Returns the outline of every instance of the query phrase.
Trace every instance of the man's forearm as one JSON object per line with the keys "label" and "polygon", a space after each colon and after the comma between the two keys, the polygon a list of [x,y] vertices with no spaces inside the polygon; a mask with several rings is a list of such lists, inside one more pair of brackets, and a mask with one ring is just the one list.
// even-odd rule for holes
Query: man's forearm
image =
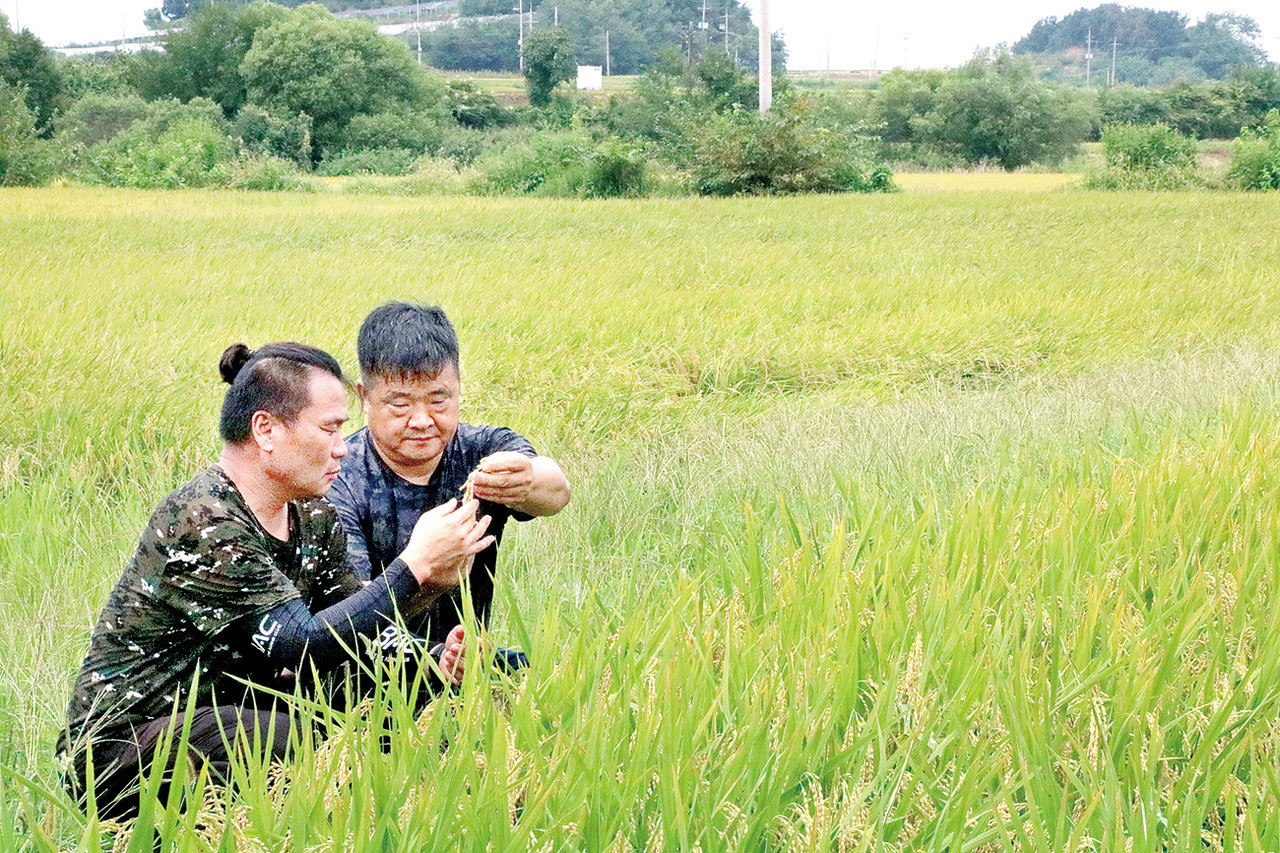
{"label": "man's forearm", "polygon": [[570,502],[571,493],[567,479],[556,462],[548,457],[538,456],[531,459],[533,480],[528,498],[519,505],[510,508],[532,516],[547,516],[556,514]]}

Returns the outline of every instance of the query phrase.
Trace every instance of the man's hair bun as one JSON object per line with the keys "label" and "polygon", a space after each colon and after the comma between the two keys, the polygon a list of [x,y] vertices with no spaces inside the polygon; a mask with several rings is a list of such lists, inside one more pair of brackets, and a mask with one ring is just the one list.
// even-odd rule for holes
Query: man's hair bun
{"label": "man's hair bun", "polygon": [[219,369],[222,380],[228,384],[232,384],[240,371],[254,354],[244,343],[237,343],[228,347],[224,352],[220,360]]}

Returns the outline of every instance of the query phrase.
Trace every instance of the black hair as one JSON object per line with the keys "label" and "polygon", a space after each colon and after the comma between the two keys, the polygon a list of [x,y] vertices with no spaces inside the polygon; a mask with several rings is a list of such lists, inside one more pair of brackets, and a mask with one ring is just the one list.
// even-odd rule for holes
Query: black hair
{"label": "black hair", "polygon": [[224,351],[218,366],[222,379],[230,385],[225,397],[221,413],[219,428],[222,439],[229,444],[239,444],[248,440],[251,433],[251,418],[256,411],[264,411],[287,423],[292,422],[310,402],[310,373],[317,370],[330,374],[341,381],[343,377],[339,364],[331,355],[317,348],[292,342],[266,344],[254,352],[242,343],[233,344]]}
{"label": "black hair", "polygon": [[435,376],[448,366],[459,367],[459,347],[454,329],[441,307],[391,301],[376,308],[362,322],[357,339],[357,352],[363,380],[368,384],[378,377],[402,377]]}

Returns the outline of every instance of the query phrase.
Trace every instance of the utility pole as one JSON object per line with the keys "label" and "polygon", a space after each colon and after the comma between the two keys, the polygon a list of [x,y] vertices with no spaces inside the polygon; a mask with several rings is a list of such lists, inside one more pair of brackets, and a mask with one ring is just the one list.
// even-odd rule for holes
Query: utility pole
{"label": "utility pole", "polygon": [[726,3],[724,30],[725,50],[727,55],[729,51],[730,39],[730,6]]}
{"label": "utility pole", "polygon": [[416,7],[416,22],[417,52],[417,62],[420,68],[422,64],[421,20],[420,14],[421,12],[421,0],[417,0]]}
{"label": "utility pole", "polygon": [[519,16],[519,26],[520,28],[518,46],[519,58],[519,68],[522,73],[524,68],[523,51],[524,19],[523,0],[519,0],[518,14]]}
{"label": "utility pole", "polygon": [[759,43],[758,77],[759,95],[759,110],[761,114],[767,113],[772,106],[772,84],[771,35],[768,22],[768,0],[760,0]]}
{"label": "utility pole", "polygon": [[608,30],[606,30],[605,35],[605,76],[611,76],[610,65],[610,34]]}
{"label": "utility pole", "polygon": [[1111,86],[1115,86],[1116,60],[1116,52],[1118,40],[1118,37],[1113,36],[1113,52],[1112,61],[1109,84]]}
{"label": "utility pole", "polygon": [[1091,61],[1093,57],[1091,45],[1091,26],[1088,31],[1087,40],[1087,45],[1085,57],[1086,63],[1086,84],[1088,87],[1091,83]]}

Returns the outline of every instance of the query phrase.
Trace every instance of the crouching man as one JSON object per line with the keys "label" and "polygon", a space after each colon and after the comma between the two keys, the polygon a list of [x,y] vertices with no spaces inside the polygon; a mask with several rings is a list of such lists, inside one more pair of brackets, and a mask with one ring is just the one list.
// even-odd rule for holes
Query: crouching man
{"label": "crouching man", "polygon": [[[497,551],[507,518],[522,520],[559,513],[570,501],[569,483],[554,460],[537,454],[526,439],[508,428],[459,423],[461,387],[458,341],[454,330],[441,308],[391,302],[374,309],[361,325],[356,342],[362,377],[358,387],[368,425],[348,438],[349,455],[329,496],[346,528],[349,559],[354,571],[366,579],[379,579],[409,542],[419,518],[433,509],[473,493],[480,502],[480,513],[492,520],[488,530],[493,543],[478,553],[470,577],[470,595],[479,623],[486,624],[493,598]],[[435,642],[443,641],[464,610],[459,589],[435,598],[423,595],[411,611],[410,628]]]}
{"label": "crouching man", "polygon": [[[296,686],[291,673],[339,675],[357,655],[368,664],[393,651],[420,667],[427,664],[429,644],[397,629],[396,615],[413,601],[430,601],[459,584],[474,555],[493,545],[486,518],[476,516],[477,503],[453,503],[424,514],[376,581],[367,585],[348,568],[346,537],[332,506],[321,499],[334,481],[346,451],[340,431],[349,414],[341,370],[330,355],[305,345],[281,342],[253,352],[238,344],[225,352],[219,369],[229,384],[219,424],[224,447],[218,462],[168,496],[150,518],[134,555],[104,606],[70,699],[67,724],[57,745],[69,794],[83,804],[92,794],[101,818],[125,819],[137,813],[139,782],[190,712],[189,756],[224,782],[236,743],[261,743],[275,759],[285,757],[293,718],[263,687],[290,693]],[[464,653],[460,629],[448,636],[438,662],[448,680],[460,682]]]}

